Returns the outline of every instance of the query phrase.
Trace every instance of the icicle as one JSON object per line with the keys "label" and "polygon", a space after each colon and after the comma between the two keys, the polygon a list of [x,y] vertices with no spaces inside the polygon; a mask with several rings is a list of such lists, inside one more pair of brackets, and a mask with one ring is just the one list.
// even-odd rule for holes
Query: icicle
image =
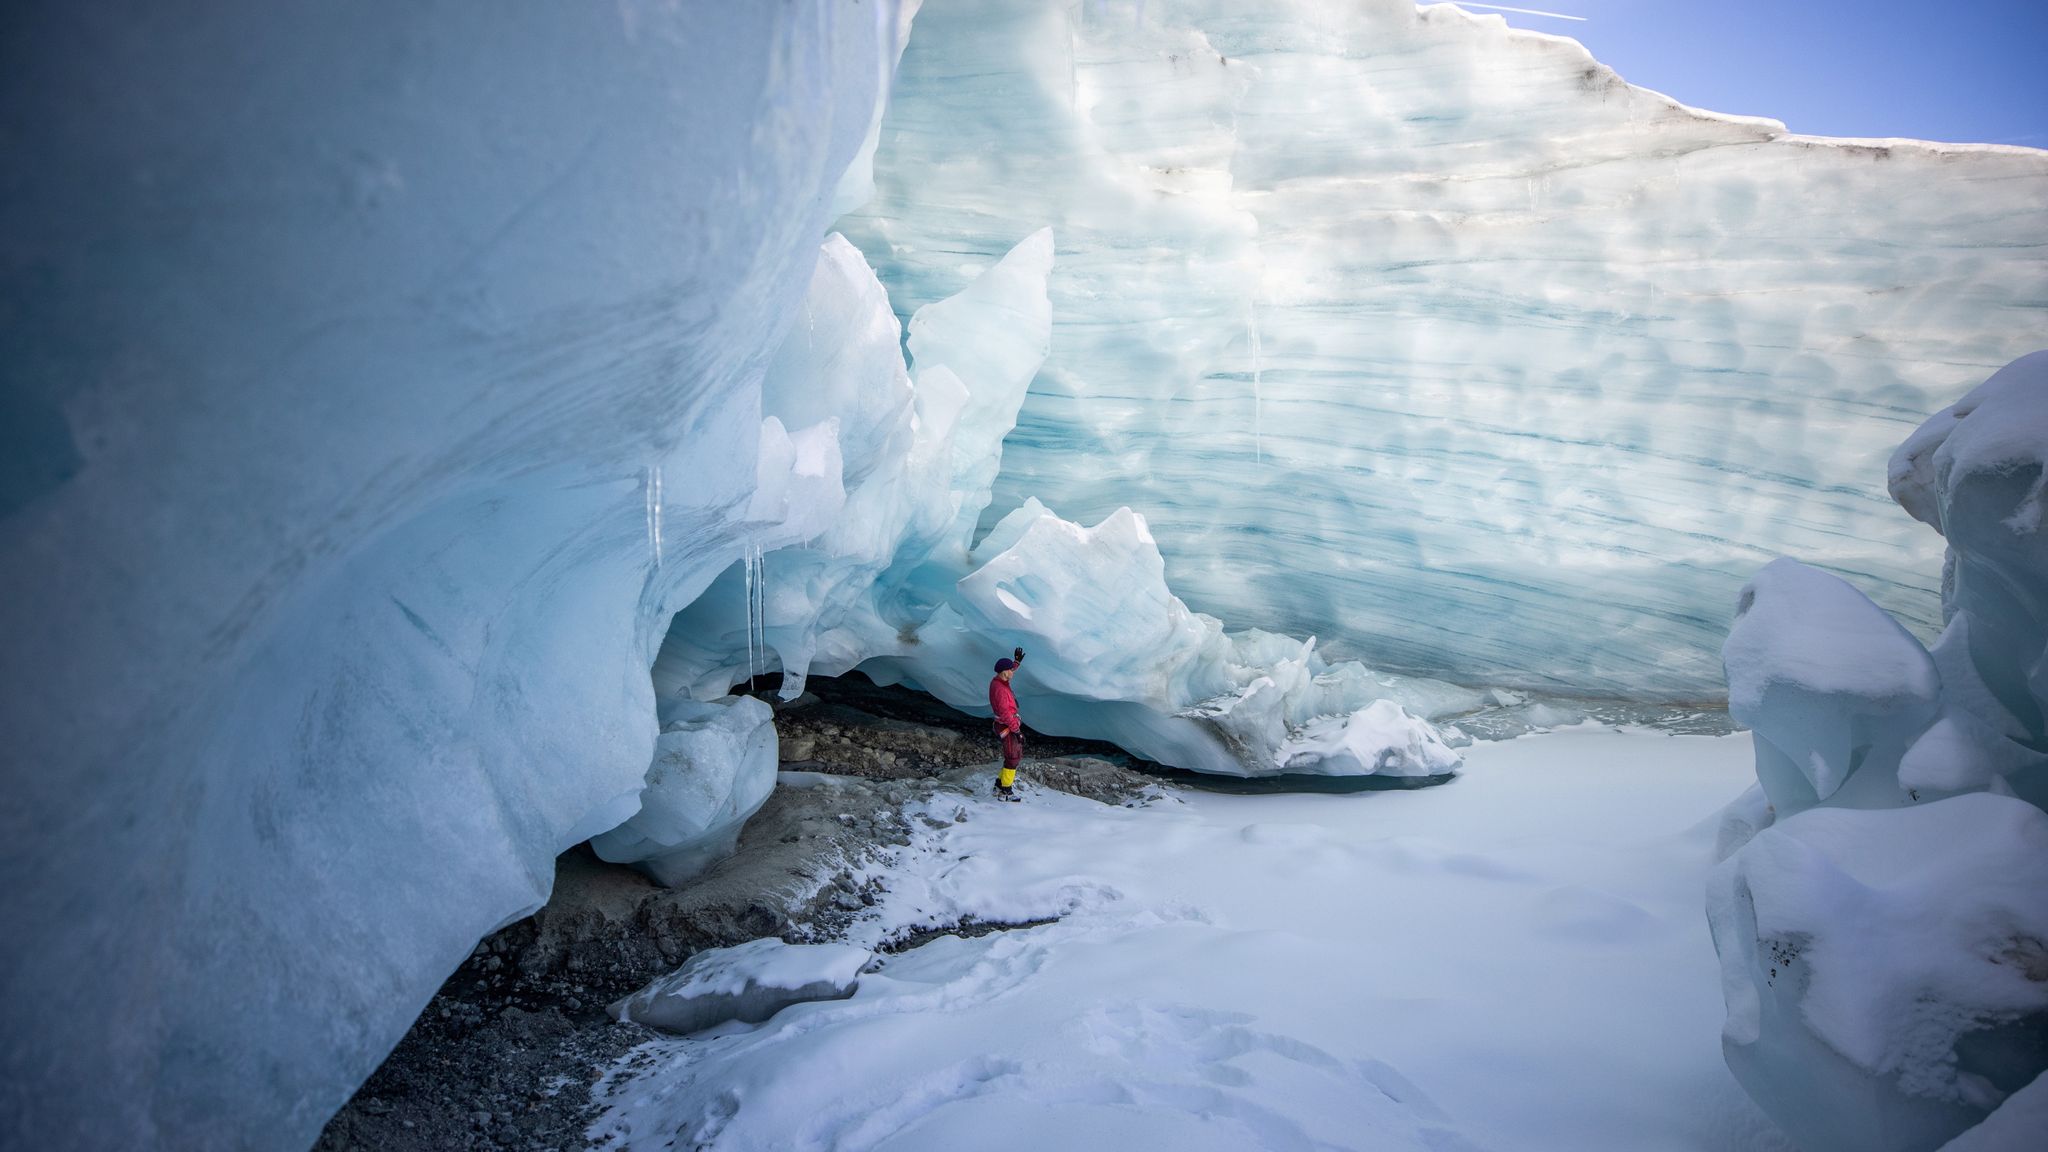
{"label": "icicle", "polygon": [[755,598],[754,609],[751,615],[757,630],[758,641],[751,645],[759,654],[761,672],[766,672],[767,656],[765,632],[766,627],[765,614],[766,609],[765,556],[757,544],[755,552],[755,576],[752,584]]}
{"label": "icicle", "polygon": [[654,556],[655,568],[659,569],[661,562],[658,515],[659,491],[659,477],[658,466],[648,466],[643,475],[643,522],[650,553]]}
{"label": "icicle", "polygon": [[661,569],[664,560],[662,535],[663,517],[663,499],[662,495],[663,475],[661,465],[653,465],[652,474],[650,520],[651,537],[656,570]]}
{"label": "icicle", "polygon": [[754,546],[749,542],[743,556],[743,581],[745,586],[746,604],[746,632],[748,653],[747,662],[747,681],[749,690],[751,690],[755,667],[753,614],[754,604],[753,586],[754,582]]}

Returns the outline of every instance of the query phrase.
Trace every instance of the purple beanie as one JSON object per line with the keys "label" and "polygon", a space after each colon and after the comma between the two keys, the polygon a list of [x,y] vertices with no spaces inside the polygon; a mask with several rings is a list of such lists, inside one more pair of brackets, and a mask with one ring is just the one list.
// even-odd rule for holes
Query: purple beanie
{"label": "purple beanie", "polygon": [[998,660],[994,666],[994,670],[998,673],[1016,668],[1018,664],[1013,659],[1005,657]]}

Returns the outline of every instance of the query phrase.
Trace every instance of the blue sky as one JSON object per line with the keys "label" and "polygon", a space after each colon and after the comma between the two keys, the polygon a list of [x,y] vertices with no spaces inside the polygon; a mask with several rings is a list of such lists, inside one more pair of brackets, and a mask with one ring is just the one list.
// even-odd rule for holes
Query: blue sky
{"label": "blue sky", "polygon": [[2048,149],[2048,0],[1955,0],[1917,3],[1890,0],[1501,0],[1513,6],[1585,17],[1583,23],[1500,12],[1513,25],[1574,37],[1631,82],[1713,111],[1772,117],[1805,134],[2024,144]]}

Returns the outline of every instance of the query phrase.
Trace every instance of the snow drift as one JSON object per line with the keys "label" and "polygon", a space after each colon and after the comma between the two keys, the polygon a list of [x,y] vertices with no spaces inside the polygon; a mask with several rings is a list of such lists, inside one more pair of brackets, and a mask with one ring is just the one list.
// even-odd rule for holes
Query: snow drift
{"label": "snow drift", "polygon": [[1948,539],[1941,609],[1948,624],[1931,652],[1846,582],[1784,559],[1771,563],[1744,590],[1724,653],[1733,715],[1753,728],[1761,795],[1742,800],[1723,822],[1723,862],[1710,880],[1708,905],[1728,1009],[1724,1043],[1729,1065],[1753,1096],[1807,1149],[1876,1152],[1930,1150],[1970,1128],[2048,1069],[2048,676],[2048,551],[2040,541],[2042,485],[2048,466],[2048,351],[2019,358],[1912,434],[1890,460],[1890,490],[1902,507]]}

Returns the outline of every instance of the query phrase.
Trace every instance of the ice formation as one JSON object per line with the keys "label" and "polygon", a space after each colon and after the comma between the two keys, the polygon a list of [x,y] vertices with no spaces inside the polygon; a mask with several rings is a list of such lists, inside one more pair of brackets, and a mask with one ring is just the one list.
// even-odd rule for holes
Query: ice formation
{"label": "ice formation", "polygon": [[[1377,676],[1356,662],[1327,665],[1308,642],[1261,632],[1226,634],[1219,620],[1190,612],[1166,586],[1162,557],[1142,518],[1124,508],[1091,530],[1061,519],[1033,500],[1009,514],[976,546],[972,538],[1001,461],[1001,445],[1047,352],[1052,322],[1046,288],[1054,266],[1054,236],[1039,229],[954,295],[918,310],[909,323],[906,365],[886,293],[857,250],[836,234],[826,240],[798,321],[769,370],[762,401],[772,431],[798,426],[842,467],[809,500],[834,511],[815,536],[735,564],[675,618],[654,670],[658,694],[711,697],[760,672],[780,671],[785,697],[796,697],[812,670],[835,675],[856,666],[884,682],[907,681],[960,708],[986,714],[986,686],[994,659],[1019,644],[1033,650],[1016,685],[1029,724],[1043,731],[1107,739],[1174,767],[1242,776],[1285,772],[1442,776],[1459,760],[1424,716],[1476,701],[1477,695],[1438,683]],[[779,459],[766,474],[797,474]]]}
{"label": "ice formation", "polygon": [[1161,554],[1143,518],[1123,508],[1091,529],[1061,519],[1033,500],[1003,519],[975,551],[973,568],[898,655],[880,657],[864,666],[880,680],[907,679],[956,707],[985,713],[990,664],[1013,638],[1030,652],[1012,685],[1028,724],[1046,731],[1107,739],[1162,763],[1210,773],[1257,775],[1283,772],[1417,776],[1449,774],[1459,759],[1429,723],[1405,711],[1396,694],[1423,709],[1438,698],[1427,689],[1376,676],[1354,661],[1331,667],[1315,654],[1315,643],[1262,632],[1227,634],[1216,619],[1191,612],[1166,586]]}
{"label": "ice formation", "polygon": [[1722,819],[1721,862],[1709,883],[1708,906],[1729,1011],[1723,1042],[1730,1068],[1781,1125],[1812,1152],[1925,1152],[1966,1131],[2048,1069],[2048,692],[2048,549],[2041,540],[2042,483],[2048,468],[2048,351],[2019,358],[1912,434],[1890,460],[1890,489],[1902,507],[1947,538],[1941,606],[1947,625],[1931,652],[1846,582],[1785,559],[1771,563],[1741,592],[1738,618],[1724,649],[1733,715],[1754,729],[1759,787]]}
{"label": "ice formation", "polygon": [[4,838],[0,1144],[26,1148],[304,1148],[483,934],[541,904],[559,851],[630,814],[658,739],[648,670],[671,617],[740,556],[813,535],[806,454],[826,444],[764,430],[760,382],[798,311],[839,182],[869,129],[892,52],[891,4],[573,5],[512,11],[490,3],[223,3],[177,12],[131,0],[89,0],[12,10],[0,121],[10,143],[0,261],[5,418],[0,420],[0,626],[8,757]]}
{"label": "ice formation", "polygon": [[779,759],[771,707],[752,697],[727,697],[707,703],[675,698],[658,702],[658,718],[662,725],[644,787],[636,794],[637,810],[630,818],[591,839],[591,847],[602,860],[637,864],[661,883],[672,886],[688,881],[731,850],[745,821],[765,802],[774,786]]}
{"label": "ice formation", "polygon": [[677,971],[660,978],[611,1006],[613,1016],[677,1033],[689,1033],[731,1020],[759,1024],[790,1005],[811,1001],[845,999],[856,991],[861,970],[874,956],[869,950],[844,944],[792,944],[770,937],[727,948],[708,949],[691,956]]}
{"label": "ice formation", "polygon": [[1041,222],[1060,231],[1051,353],[1006,446],[993,515],[1033,498],[1085,525],[1128,506],[1147,518],[1178,596],[1233,625],[1321,636],[1325,650],[1392,670],[1632,699],[1719,697],[1716,650],[1738,587],[1765,560],[1790,553],[1854,579],[1921,636],[1932,636],[1939,551],[1867,486],[1837,481],[1878,470],[1891,445],[1966,383],[2038,345],[2048,299],[2048,153],[2023,149],[1801,138],[1774,122],[1709,116],[1624,83],[1574,42],[1506,28],[1498,18],[1395,0],[1087,0],[931,0],[915,21],[875,155],[877,199],[838,225],[870,258],[900,312],[912,312]]}

